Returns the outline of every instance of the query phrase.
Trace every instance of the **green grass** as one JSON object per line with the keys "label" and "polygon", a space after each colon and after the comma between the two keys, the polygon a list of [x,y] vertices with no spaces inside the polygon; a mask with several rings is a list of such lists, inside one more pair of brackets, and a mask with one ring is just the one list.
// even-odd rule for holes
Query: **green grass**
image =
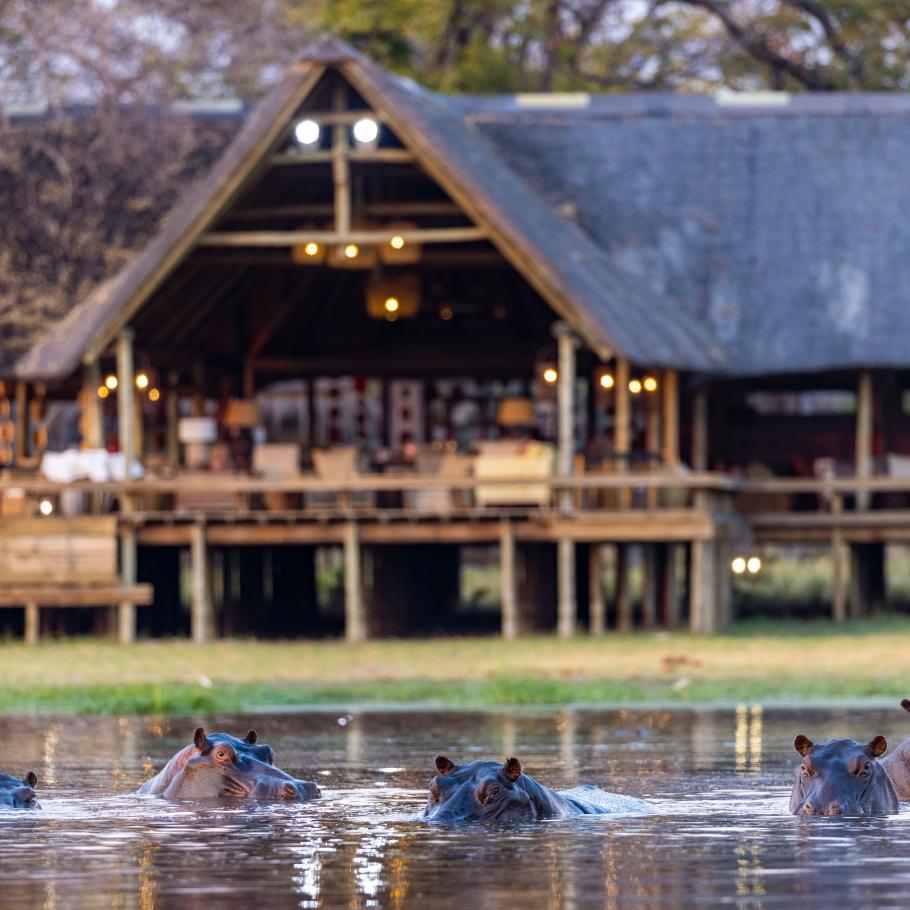
{"label": "green grass", "polygon": [[683,634],[657,633],[561,641],[551,637],[531,637],[508,642],[495,638],[457,638],[422,640],[387,640],[351,645],[336,641],[302,642],[223,641],[200,647],[185,641],[146,641],[128,647],[92,640],[47,641],[32,649],[14,641],[0,644],[0,713],[37,712],[81,714],[173,714],[228,713],[294,706],[396,703],[471,707],[581,702],[609,704],[645,702],[692,704],[721,701],[794,701],[868,698],[895,699],[910,694],[903,656],[910,651],[910,618],[888,617],[838,626],[825,622],[754,620],[737,624],[725,635],[702,639]]}

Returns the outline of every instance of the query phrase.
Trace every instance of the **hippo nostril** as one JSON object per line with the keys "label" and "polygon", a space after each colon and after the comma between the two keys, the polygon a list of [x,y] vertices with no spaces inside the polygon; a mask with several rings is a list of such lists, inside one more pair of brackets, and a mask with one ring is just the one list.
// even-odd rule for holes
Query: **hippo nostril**
{"label": "hippo nostril", "polygon": [[827,815],[832,816],[838,816],[843,814],[843,810],[840,804],[836,803],[832,803],[828,808]]}
{"label": "hippo nostril", "polygon": [[804,814],[809,815],[814,815],[814,806],[810,801],[804,804],[803,810]]}

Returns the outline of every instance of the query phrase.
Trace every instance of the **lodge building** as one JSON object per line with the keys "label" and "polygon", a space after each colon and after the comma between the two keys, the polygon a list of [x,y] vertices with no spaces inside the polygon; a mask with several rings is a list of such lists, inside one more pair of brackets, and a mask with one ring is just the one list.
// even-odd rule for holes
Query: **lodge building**
{"label": "lodge building", "polygon": [[[879,95],[622,95],[442,96],[392,75],[337,40],[324,37],[253,109],[239,111],[236,135],[133,255],[53,324],[37,326],[5,369],[0,411],[3,511],[0,521],[0,603],[31,641],[79,608],[113,607],[119,636],[190,633],[197,642],[232,633],[366,636],[458,631],[466,552],[495,562],[495,623],[505,635],[681,625],[710,634],[732,617],[731,574],[752,572],[765,544],[799,543],[831,548],[833,616],[863,615],[887,597],[883,546],[910,538],[907,366],[910,362],[910,262],[908,244],[910,101]],[[642,574],[633,599],[630,566]]]}

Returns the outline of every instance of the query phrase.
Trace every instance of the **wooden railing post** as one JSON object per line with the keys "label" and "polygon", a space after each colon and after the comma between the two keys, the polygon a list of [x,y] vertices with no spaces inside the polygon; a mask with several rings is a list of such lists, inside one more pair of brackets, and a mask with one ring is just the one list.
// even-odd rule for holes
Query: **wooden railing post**
{"label": "wooden railing post", "polygon": [[518,614],[516,564],[516,545],[513,523],[507,519],[500,524],[500,564],[501,614],[501,634],[504,639],[515,639],[518,634]]}
{"label": "wooden railing post", "polygon": [[367,620],[362,585],[361,548],[358,525],[352,520],[346,523],[344,529],[345,617],[345,637],[348,642],[360,642],[366,640],[368,636]]}
{"label": "wooden railing post", "polygon": [[214,613],[212,601],[209,568],[209,559],[205,523],[197,522],[192,526],[191,537],[191,589],[192,593],[191,612],[191,637],[194,644],[204,644],[210,641],[214,633]]}

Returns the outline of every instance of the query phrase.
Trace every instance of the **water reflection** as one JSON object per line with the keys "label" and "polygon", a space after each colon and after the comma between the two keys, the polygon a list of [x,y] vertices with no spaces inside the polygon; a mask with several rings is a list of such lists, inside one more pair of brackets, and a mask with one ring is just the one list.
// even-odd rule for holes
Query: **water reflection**
{"label": "water reflection", "polygon": [[[586,910],[632,906],[730,905],[744,909],[792,905],[795,895],[805,906],[858,903],[871,887],[880,906],[903,906],[909,884],[910,814],[884,819],[796,819],[787,815],[787,795],[796,759],[791,740],[802,729],[820,739],[833,733],[865,739],[880,731],[896,744],[906,726],[902,712],[834,711],[802,714],[743,705],[733,710],[549,711],[271,716],[251,718],[97,719],[0,718],[0,768],[39,773],[44,812],[0,815],[0,876],[3,908],[85,908],[101,906],[158,910],[220,906],[511,908]],[[418,818],[438,751],[460,760],[518,754],[527,771],[559,787],[589,782],[654,800],[660,814],[635,818],[592,817],[488,830],[449,830],[423,825]],[[279,763],[295,776],[320,779],[326,798],[307,805],[177,804],[127,795],[189,739],[196,724],[242,732],[253,725],[275,749]]]}

